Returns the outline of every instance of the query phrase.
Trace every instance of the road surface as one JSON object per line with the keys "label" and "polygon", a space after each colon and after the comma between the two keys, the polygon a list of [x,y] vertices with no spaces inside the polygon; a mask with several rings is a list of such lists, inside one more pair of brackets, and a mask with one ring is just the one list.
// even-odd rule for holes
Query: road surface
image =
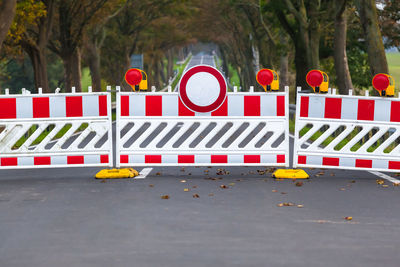
{"label": "road surface", "polygon": [[[14,170],[0,171],[0,266],[10,267],[15,266],[97,266],[181,267],[192,266],[244,266],[333,266],[399,266],[400,222],[399,187],[385,181],[386,187],[376,183],[377,177],[367,172],[336,170],[307,170],[312,178],[301,183],[289,180],[277,181],[271,178],[271,168],[230,167],[221,169],[217,168],[174,167],[164,168],[155,167],[145,179],[95,180],[92,176],[100,169],[94,168],[85,168]],[[283,203],[293,203],[294,206],[279,206]],[[344,220],[349,216],[354,218],[350,221]],[[162,199],[167,194],[170,199]]]}

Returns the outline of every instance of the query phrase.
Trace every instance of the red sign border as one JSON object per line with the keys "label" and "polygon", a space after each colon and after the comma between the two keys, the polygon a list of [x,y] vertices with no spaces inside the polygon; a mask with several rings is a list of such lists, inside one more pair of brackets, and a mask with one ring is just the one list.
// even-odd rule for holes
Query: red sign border
{"label": "red sign border", "polygon": [[[179,90],[179,96],[183,104],[189,109],[195,112],[199,112],[204,113],[211,112],[217,110],[224,102],[226,98],[227,94],[227,85],[225,79],[221,73],[215,68],[207,65],[199,65],[191,68],[185,72],[180,81]],[[212,75],[217,79],[220,86],[220,93],[216,101],[211,104],[207,106],[200,106],[195,104],[191,101],[187,95],[186,88],[188,80],[195,74],[200,72],[206,72]]]}

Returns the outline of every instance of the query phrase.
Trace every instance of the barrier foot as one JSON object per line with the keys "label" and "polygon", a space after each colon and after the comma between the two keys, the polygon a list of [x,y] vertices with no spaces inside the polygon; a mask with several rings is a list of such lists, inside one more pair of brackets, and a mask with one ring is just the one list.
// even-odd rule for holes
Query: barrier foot
{"label": "barrier foot", "polygon": [[309,176],[304,170],[300,169],[279,169],[275,171],[272,176],[275,178],[280,179],[308,179],[309,177]]}
{"label": "barrier foot", "polygon": [[138,171],[132,168],[125,168],[123,169],[104,169],[97,173],[95,176],[96,179],[114,179],[129,178],[133,178],[139,175]]}

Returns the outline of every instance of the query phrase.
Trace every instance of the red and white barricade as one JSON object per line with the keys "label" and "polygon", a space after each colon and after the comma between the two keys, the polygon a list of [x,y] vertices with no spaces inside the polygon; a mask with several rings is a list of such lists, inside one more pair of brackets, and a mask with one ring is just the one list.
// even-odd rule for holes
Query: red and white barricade
{"label": "red and white barricade", "polygon": [[294,167],[314,167],[387,171],[400,172],[400,99],[375,97],[327,94],[306,94],[298,92],[297,98],[295,142],[294,149]]}
{"label": "red and white barricade", "polygon": [[[167,166],[180,165],[248,165],[279,166],[288,166],[289,161],[288,110],[288,92],[267,93],[263,92],[229,93],[223,92],[224,88],[223,81],[218,85],[217,79],[202,74],[186,77],[190,70],[181,79],[179,93],[173,92],[153,92],[147,93],[121,92],[117,93],[117,128],[116,135],[117,167],[126,166],[161,165]],[[207,91],[214,81],[216,88],[222,88],[219,93]],[[206,87],[197,89],[197,85],[202,83],[203,79],[207,80]],[[213,76],[212,67],[207,67]],[[185,81],[189,89],[185,90]],[[195,87],[190,88],[195,81]],[[194,68],[202,71],[201,67]]]}
{"label": "red and white barricade", "polygon": [[110,93],[72,93],[70,94],[42,94],[0,95],[0,169],[29,168],[38,168],[86,166],[112,166],[112,135],[111,98]]}

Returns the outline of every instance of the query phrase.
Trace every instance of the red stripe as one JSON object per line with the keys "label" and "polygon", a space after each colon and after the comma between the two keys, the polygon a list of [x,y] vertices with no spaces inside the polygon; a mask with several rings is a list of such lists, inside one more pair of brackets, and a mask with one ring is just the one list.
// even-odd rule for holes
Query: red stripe
{"label": "red stripe", "polygon": [[67,164],[84,164],[84,156],[67,156]]}
{"label": "red stripe", "polygon": [[228,102],[227,98],[226,98],[222,105],[216,110],[211,113],[212,116],[227,116],[228,114]]}
{"label": "red stripe", "polygon": [[66,99],[66,116],[69,117],[82,117],[83,112],[82,103],[82,96],[67,96]]}
{"label": "red stripe", "polygon": [[373,100],[367,100],[359,99],[358,102],[358,112],[357,119],[360,120],[368,120],[373,121],[374,119],[375,101]]}
{"label": "red stripe", "polygon": [[390,121],[393,122],[400,122],[400,102],[398,101],[392,101],[391,104],[391,112]]}
{"label": "red stripe", "polygon": [[103,163],[109,163],[109,156],[107,155],[100,155],[100,162]]}
{"label": "red stripe", "polygon": [[372,160],[356,159],[355,166],[361,168],[372,168]]}
{"label": "red stripe", "polygon": [[285,116],[285,96],[277,96],[277,116]]}
{"label": "red stripe", "polygon": [[389,161],[388,167],[390,168],[388,169],[393,169],[400,170],[400,161]]}
{"label": "red stripe", "polygon": [[260,96],[244,96],[244,116],[260,116]]}
{"label": "red stripe", "polygon": [[260,163],[261,161],[261,156],[259,155],[244,155],[244,163]]}
{"label": "red stripe", "polygon": [[103,95],[99,96],[99,116],[107,116],[107,97],[106,95]]}
{"label": "red stripe", "polygon": [[156,163],[158,164],[162,163],[162,156],[160,155],[145,155],[145,163]]}
{"label": "red stripe", "polygon": [[301,96],[300,105],[300,117],[308,117],[309,111],[309,97],[307,96]]}
{"label": "red stripe", "polygon": [[299,155],[298,158],[298,164],[306,164],[306,158],[308,157]]}
{"label": "red stripe", "polygon": [[34,157],[34,165],[51,165],[51,157]]}
{"label": "red stripe", "polygon": [[121,96],[121,116],[129,116],[129,96]]}
{"label": "red stripe", "polygon": [[195,113],[187,108],[183,103],[179,97],[179,99],[178,112],[179,116],[194,116],[195,114]]}
{"label": "red stripe", "polygon": [[129,163],[129,156],[127,155],[120,155],[120,163]]}
{"label": "red stripe", "polygon": [[33,107],[33,118],[47,118],[50,116],[49,107],[49,98],[47,97],[38,97],[32,99]]}
{"label": "red stripe", "polygon": [[16,117],[16,99],[14,98],[6,98],[4,99],[0,99],[0,119],[15,119]]}
{"label": "red stripe", "polygon": [[228,156],[226,155],[211,155],[211,163],[227,163],[228,161]]}
{"label": "red stripe", "polygon": [[341,109],[342,99],[340,98],[326,98],[325,101],[325,118],[338,119],[342,118],[341,117]]}
{"label": "red stripe", "polygon": [[18,161],[16,157],[12,158],[1,158],[0,163],[1,161],[1,166],[16,166],[18,165]]}
{"label": "red stripe", "polygon": [[195,156],[193,155],[178,155],[178,163],[194,163],[195,161]]}
{"label": "red stripe", "polygon": [[146,116],[162,116],[162,96],[146,96]]}
{"label": "red stripe", "polygon": [[285,155],[277,155],[277,163],[285,163]]}
{"label": "red stripe", "polygon": [[327,157],[323,157],[323,160],[322,165],[333,166],[339,166],[339,158],[333,158]]}

